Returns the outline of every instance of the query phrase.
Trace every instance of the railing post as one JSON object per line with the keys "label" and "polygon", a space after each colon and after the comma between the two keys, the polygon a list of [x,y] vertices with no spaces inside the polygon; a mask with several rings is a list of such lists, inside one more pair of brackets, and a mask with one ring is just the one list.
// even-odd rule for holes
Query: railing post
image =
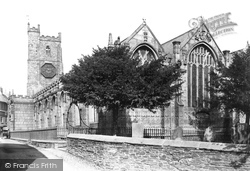
{"label": "railing post", "polygon": [[28,132],[29,137],[28,142],[31,143],[31,132]]}
{"label": "railing post", "polygon": [[170,138],[169,138],[171,141],[172,137],[171,139],[172,135],[172,128],[170,126]]}

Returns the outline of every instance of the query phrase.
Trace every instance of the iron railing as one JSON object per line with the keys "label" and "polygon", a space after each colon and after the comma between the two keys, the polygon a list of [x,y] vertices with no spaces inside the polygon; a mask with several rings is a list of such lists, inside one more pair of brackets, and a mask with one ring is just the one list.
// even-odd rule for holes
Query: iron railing
{"label": "iron railing", "polygon": [[[174,131],[174,129],[166,128],[144,128],[143,138],[166,139],[172,139]],[[112,135],[112,129],[110,128],[78,128],[71,127],[69,128],[57,128],[62,130],[64,129],[67,134],[73,133],[80,134],[89,134],[108,135]],[[204,136],[205,130],[194,130],[196,129],[189,130],[185,130],[184,128],[183,133],[183,140],[196,141],[202,141]],[[231,142],[231,138],[230,140],[231,135],[230,131],[225,131],[228,129],[224,128],[214,128],[214,129],[216,133],[215,141],[220,142]],[[132,128],[130,127],[119,127],[117,130],[117,136],[133,137],[132,136]]]}
{"label": "iron railing", "polygon": [[[75,127],[55,127],[53,128],[41,129],[21,131],[14,131],[10,132],[10,136],[14,138],[30,139],[47,140],[51,140],[61,138],[66,138],[68,134],[72,133],[79,134],[89,134],[108,135],[112,135],[112,128],[97,128]],[[144,128],[143,136],[144,138],[165,139],[172,139],[174,131],[174,129],[166,128]],[[184,129],[183,132],[183,140],[202,141],[203,139],[205,130],[203,129],[188,129]],[[231,132],[226,130],[229,130],[225,128],[214,128],[214,129],[216,133],[215,141],[218,142],[230,142]],[[116,133],[117,131],[117,136],[132,137],[132,128],[130,127],[118,127]]]}

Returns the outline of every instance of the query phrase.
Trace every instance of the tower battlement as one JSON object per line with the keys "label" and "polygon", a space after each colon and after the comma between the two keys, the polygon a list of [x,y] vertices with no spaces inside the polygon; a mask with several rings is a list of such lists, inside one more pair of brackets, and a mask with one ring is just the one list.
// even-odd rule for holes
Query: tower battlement
{"label": "tower battlement", "polygon": [[59,31],[58,36],[50,36],[40,35],[40,27],[38,24],[38,28],[32,27],[31,29],[28,22],[28,73],[27,90],[27,94],[31,96],[35,95],[39,91],[44,88],[48,86],[55,81],[58,80],[63,72],[62,54],[61,43],[61,34]]}
{"label": "tower battlement", "polygon": [[12,103],[17,104],[32,104],[34,103],[34,99],[30,96],[18,95],[11,95],[9,98],[11,105]]}
{"label": "tower battlement", "polygon": [[15,95],[11,95],[10,98],[14,98],[27,99],[32,99],[32,97],[31,96],[23,95],[19,95],[13,94]]}
{"label": "tower battlement", "polygon": [[45,35],[40,36],[39,40],[42,41],[50,41],[57,42],[61,42],[61,32],[60,34],[59,32],[57,37],[51,36],[43,36]]}
{"label": "tower battlement", "polygon": [[40,33],[40,26],[39,23],[37,28],[34,27],[30,27],[30,23],[28,23],[28,30],[26,31],[31,32],[35,32]]}

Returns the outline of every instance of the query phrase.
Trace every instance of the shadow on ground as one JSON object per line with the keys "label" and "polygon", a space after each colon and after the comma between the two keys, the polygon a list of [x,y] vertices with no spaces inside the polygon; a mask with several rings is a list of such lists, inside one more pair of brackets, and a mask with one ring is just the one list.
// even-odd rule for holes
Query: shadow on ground
{"label": "shadow on ground", "polygon": [[[0,143],[0,170],[3,171],[7,169],[10,170],[14,167],[14,163],[22,164],[26,164],[30,165],[31,164],[37,159],[46,159],[47,157],[36,149],[25,144],[7,143]],[[27,168],[19,168],[18,170],[22,171],[23,170],[27,170]]]}

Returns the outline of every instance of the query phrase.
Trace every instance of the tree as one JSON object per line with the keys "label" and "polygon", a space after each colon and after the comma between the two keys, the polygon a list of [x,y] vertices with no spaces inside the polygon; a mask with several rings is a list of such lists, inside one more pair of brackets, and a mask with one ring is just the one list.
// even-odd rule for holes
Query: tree
{"label": "tree", "polygon": [[177,91],[182,84],[178,80],[183,72],[178,65],[164,65],[166,59],[162,57],[144,65],[140,65],[140,59],[131,57],[130,48],[123,46],[118,47],[110,48],[102,48],[94,49],[92,56],[85,56],[77,61],[80,63],[77,65],[73,65],[71,71],[60,78],[63,84],[63,89],[68,92],[71,97],[77,101],[89,105],[93,105],[99,107],[105,107],[113,112],[113,134],[116,134],[119,109],[140,108],[146,108],[152,111],[154,109],[160,107],[169,105],[169,101],[176,95],[178,95]]}
{"label": "tree", "polygon": [[249,47],[244,51],[234,54],[232,64],[228,67],[224,66],[221,62],[218,66],[217,71],[213,72],[211,76],[211,83],[210,90],[213,100],[214,98],[212,105],[219,107],[226,111],[235,111],[243,113],[246,115],[246,124],[249,125],[250,109],[250,49]]}

